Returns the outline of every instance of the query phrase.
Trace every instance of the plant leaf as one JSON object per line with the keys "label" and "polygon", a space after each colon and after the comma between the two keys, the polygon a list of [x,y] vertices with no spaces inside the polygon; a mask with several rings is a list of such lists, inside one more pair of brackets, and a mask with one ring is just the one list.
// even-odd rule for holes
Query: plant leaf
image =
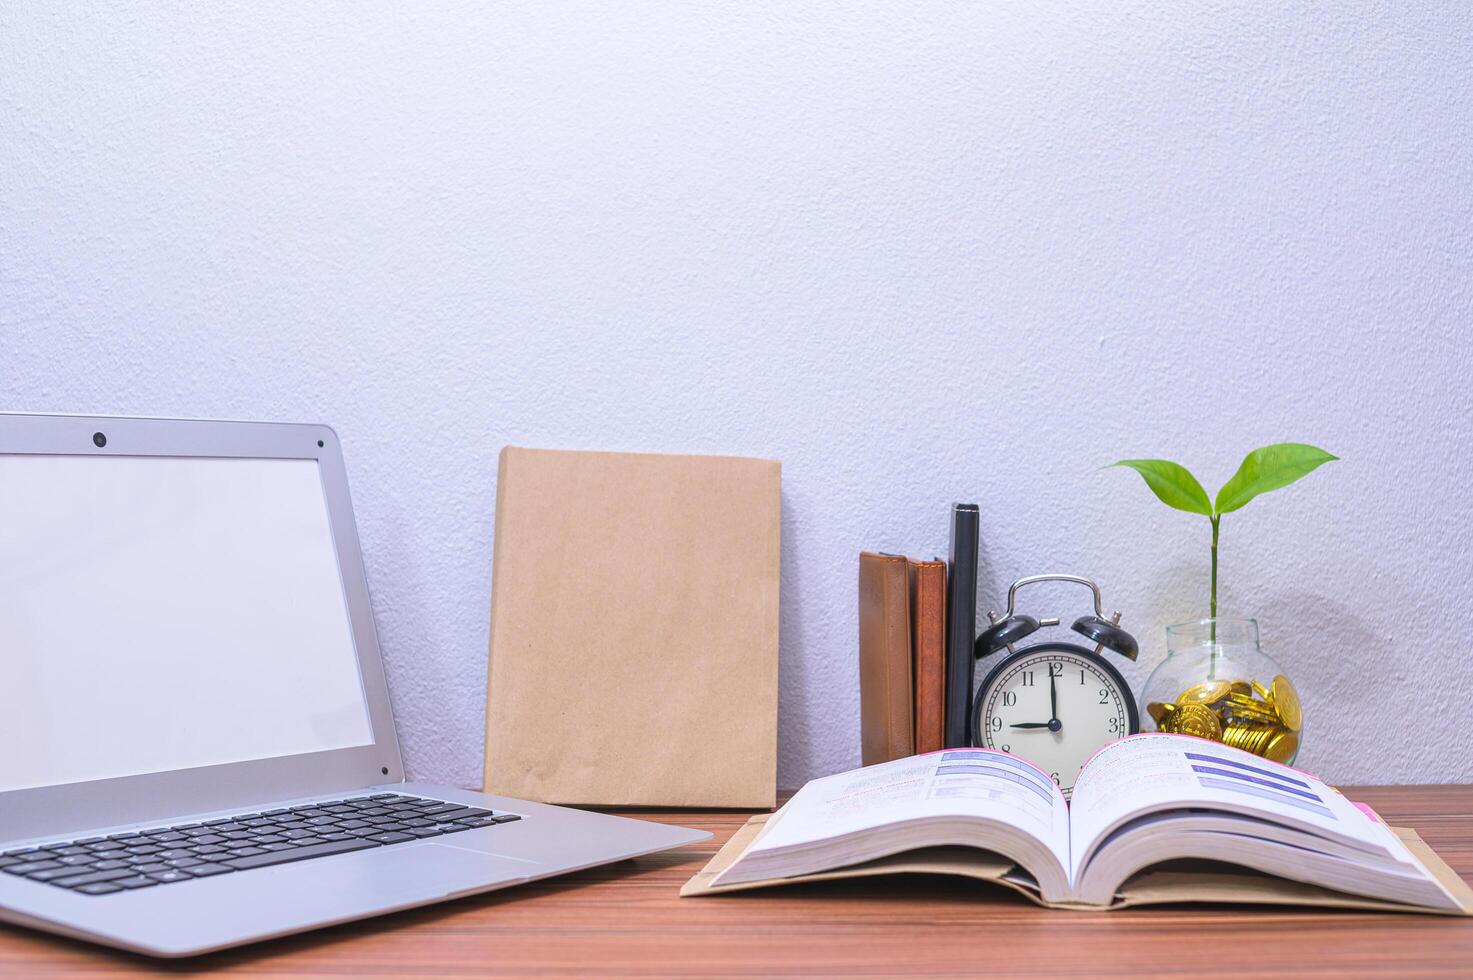
{"label": "plant leaf", "polygon": [[1248,454],[1233,477],[1219,490],[1216,501],[1216,509],[1219,514],[1236,511],[1256,496],[1291,484],[1326,462],[1337,460],[1337,457],[1312,445],[1293,443],[1280,443],[1256,449]]}
{"label": "plant leaf", "polygon": [[1196,478],[1184,467],[1171,461],[1155,459],[1122,460],[1110,465],[1131,468],[1140,474],[1157,498],[1169,506],[1187,512],[1212,517],[1211,502],[1205,490]]}

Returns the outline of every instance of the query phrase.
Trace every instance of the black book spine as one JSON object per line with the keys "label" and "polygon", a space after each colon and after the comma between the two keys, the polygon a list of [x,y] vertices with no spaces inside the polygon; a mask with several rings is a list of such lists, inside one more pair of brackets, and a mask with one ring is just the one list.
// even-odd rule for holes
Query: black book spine
{"label": "black book spine", "polygon": [[970,716],[973,690],[977,573],[979,534],[979,510],[976,504],[957,504],[953,507],[948,568],[948,589],[946,673],[945,744],[948,748],[966,747],[970,740]]}

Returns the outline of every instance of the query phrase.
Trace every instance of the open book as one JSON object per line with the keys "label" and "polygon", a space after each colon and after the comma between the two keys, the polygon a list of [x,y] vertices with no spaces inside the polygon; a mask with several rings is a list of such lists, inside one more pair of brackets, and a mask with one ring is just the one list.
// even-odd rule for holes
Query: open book
{"label": "open book", "polygon": [[1106,908],[1160,901],[1239,901],[1409,909],[1473,915],[1473,892],[1412,833],[1396,831],[1313,776],[1233,748],[1184,735],[1144,734],[1114,742],[1095,755],[1081,770],[1069,803],[1044,771],[1015,756],[987,749],[954,749],[908,758],[811,781],[775,814],[756,818],[681,893],[696,895],[804,880],[912,871],[950,873],[995,880],[1050,906]]}

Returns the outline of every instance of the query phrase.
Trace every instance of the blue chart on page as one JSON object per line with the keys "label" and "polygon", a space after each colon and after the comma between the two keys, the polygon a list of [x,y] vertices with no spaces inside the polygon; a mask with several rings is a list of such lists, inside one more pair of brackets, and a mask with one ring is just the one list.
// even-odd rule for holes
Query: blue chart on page
{"label": "blue chart on page", "polygon": [[1333,820],[1335,815],[1307,783],[1287,774],[1204,753],[1186,752],[1186,756],[1202,787],[1226,790],[1273,801],[1282,804],[1299,808]]}
{"label": "blue chart on page", "polygon": [[[1053,802],[1054,789],[1052,782],[1034,767],[1019,759],[1001,753],[984,750],[958,750],[944,753],[940,765],[934,770],[937,777],[961,774],[983,775],[1011,782],[1030,790],[1047,802]],[[937,796],[950,795],[938,791]]]}

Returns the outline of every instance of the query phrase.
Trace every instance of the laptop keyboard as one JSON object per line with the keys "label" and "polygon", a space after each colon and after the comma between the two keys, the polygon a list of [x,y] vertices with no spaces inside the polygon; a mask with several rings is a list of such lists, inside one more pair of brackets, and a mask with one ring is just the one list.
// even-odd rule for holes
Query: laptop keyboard
{"label": "laptop keyboard", "polygon": [[108,836],[87,838],[0,853],[0,871],[90,895],[103,895],[391,845],[520,820],[520,816],[436,800],[396,794],[376,794]]}

